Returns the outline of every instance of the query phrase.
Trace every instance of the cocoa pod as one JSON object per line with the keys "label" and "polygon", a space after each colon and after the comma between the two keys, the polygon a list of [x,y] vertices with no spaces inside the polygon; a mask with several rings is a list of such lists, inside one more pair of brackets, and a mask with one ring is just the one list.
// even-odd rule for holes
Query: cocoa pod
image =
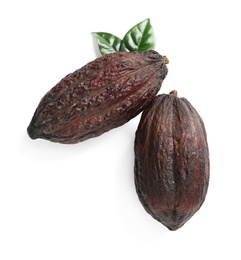
{"label": "cocoa pod", "polygon": [[168,62],[167,58],[154,51],[149,51],[145,52],[121,52],[113,53],[100,57],[65,77],[48,92],[41,100],[27,129],[28,134],[32,139],[41,138],[55,142],[64,143],[68,144],[83,141],[89,138],[98,136],[111,129],[122,125],[127,122],[141,112],[155,96],[159,90],[168,72],[166,65]]}
{"label": "cocoa pod", "polygon": [[181,227],[196,213],[204,202],[208,187],[210,166],[209,161],[209,152],[206,133],[204,124],[200,116],[187,99],[177,97],[175,91],[168,94],[157,95],[144,111],[136,132],[135,143],[135,160],[134,171],[136,191],[140,201],[145,209],[151,216],[171,230],[175,230]]}

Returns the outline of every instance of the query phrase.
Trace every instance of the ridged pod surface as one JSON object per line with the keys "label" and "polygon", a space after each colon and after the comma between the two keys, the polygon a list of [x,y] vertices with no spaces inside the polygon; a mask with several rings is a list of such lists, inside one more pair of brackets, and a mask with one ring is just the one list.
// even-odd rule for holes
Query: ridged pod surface
{"label": "ridged pod surface", "polygon": [[166,76],[168,71],[166,65],[168,61],[166,57],[161,55],[155,51],[148,51],[146,52],[119,52],[105,55],[87,64],[80,69],[68,75],[52,88],[41,100],[27,129],[29,135],[32,139],[41,138],[56,142],[70,144],[79,142],[97,136],[114,128],[123,125],[142,111],[156,95],[160,88],[162,83]]}
{"label": "ridged pod surface", "polygon": [[187,99],[177,97],[175,92],[170,92],[174,94],[164,94],[156,96],[144,111],[141,118],[136,134],[135,143],[135,165],[134,169],[136,190],[139,198],[146,211],[154,218],[166,226],[169,230],[175,230],[179,228],[197,212],[203,203],[207,192],[209,180],[209,153],[206,133],[204,124],[201,118],[197,112]]}

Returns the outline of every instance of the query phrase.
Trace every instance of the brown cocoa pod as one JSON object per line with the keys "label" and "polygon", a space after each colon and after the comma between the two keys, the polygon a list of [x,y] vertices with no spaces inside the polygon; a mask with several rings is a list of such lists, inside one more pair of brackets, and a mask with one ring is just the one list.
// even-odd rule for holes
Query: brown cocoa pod
{"label": "brown cocoa pod", "polygon": [[168,94],[157,95],[144,111],[136,132],[135,143],[135,164],[134,169],[136,190],[140,201],[145,209],[151,216],[171,230],[176,230],[181,227],[199,210],[205,199],[208,187],[210,166],[209,165],[209,152],[205,127],[203,121],[198,113],[186,98],[178,98],[175,91]]}
{"label": "brown cocoa pod", "polygon": [[27,132],[32,139],[41,138],[56,142],[69,144],[83,141],[89,138],[98,136],[105,132],[122,125],[127,122],[141,112],[155,96],[161,87],[161,85],[166,76],[168,71],[166,65],[168,61],[166,57],[161,55],[155,51],[148,51],[146,52],[119,52],[105,55],[96,59],[73,73],[69,74],[53,87],[41,100],[28,127]]}

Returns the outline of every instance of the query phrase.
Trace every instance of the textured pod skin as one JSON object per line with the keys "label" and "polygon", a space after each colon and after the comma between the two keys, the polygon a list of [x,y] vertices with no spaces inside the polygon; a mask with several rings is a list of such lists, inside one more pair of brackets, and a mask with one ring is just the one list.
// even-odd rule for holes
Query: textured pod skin
{"label": "textured pod skin", "polygon": [[98,136],[111,129],[122,125],[140,113],[155,96],[159,90],[163,81],[166,76],[168,71],[165,64],[168,63],[167,58],[154,51],[148,51],[146,52],[119,52],[105,55],[87,64],[80,69],[66,76],[43,97],[40,102],[27,129],[29,135],[32,139],[41,138],[56,142],[69,144],[83,141],[89,138]]}
{"label": "textured pod skin", "polygon": [[203,203],[207,192],[209,180],[209,152],[205,128],[202,120],[197,112],[185,98],[180,98],[171,94],[164,94],[155,97],[148,107],[144,110],[136,133],[135,144],[135,165],[134,169],[136,190],[139,198],[146,211],[154,218],[166,226],[169,230],[175,230],[179,228],[197,212]]}

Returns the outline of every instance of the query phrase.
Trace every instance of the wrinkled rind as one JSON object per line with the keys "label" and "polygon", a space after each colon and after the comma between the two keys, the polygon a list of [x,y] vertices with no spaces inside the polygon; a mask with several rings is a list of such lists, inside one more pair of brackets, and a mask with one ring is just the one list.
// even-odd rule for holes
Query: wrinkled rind
{"label": "wrinkled rind", "polygon": [[204,123],[197,112],[185,98],[180,98],[170,95],[163,94],[155,97],[143,113],[136,133],[135,144],[135,167],[134,165],[136,191],[143,206],[150,215],[171,230],[176,230],[182,226],[199,210],[205,199],[207,192],[209,180],[209,155],[207,139]]}
{"label": "wrinkled rind", "polygon": [[83,67],[68,75],[52,88],[41,100],[35,112],[27,130],[29,135],[32,139],[41,138],[60,143],[77,143],[84,140],[101,135],[113,128],[118,127],[127,122],[141,112],[155,96],[159,90],[162,83],[166,76],[168,71],[162,56],[158,53],[154,51],[149,51],[145,52],[123,52],[108,54],[97,59],[87,64]]}

